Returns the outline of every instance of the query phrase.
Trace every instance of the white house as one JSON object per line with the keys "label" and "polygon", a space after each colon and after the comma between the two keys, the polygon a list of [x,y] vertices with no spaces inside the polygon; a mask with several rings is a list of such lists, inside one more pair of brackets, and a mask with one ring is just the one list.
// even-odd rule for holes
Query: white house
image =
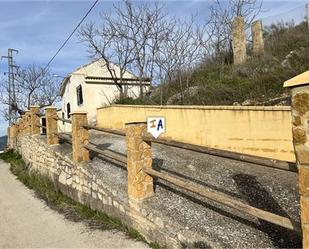
{"label": "white house", "polygon": [[[96,109],[103,106],[112,104],[120,95],[119,89],[115,84],[105,64],[104,60],[98,59],[76,69],[63,79],[60,90],[62,102],[61,110],[58,111],[58,116],[66,119],[70,119],[70,113],[73,111],[77,111],[81,110],[88,112],[88,122],[93,125],[96,121]],[[123,76],[122,86],[128,97],[136,98],[139,97],[140,91],[140,83],[135,75],[127,71]],[[66,123],[58,122],[58,124],[60,131],[71,131],[71,125]],[[150,80],[145,80],[143,83],[143,92],[148,92],[150,85]],[[117,77],[119,77],[119,67],[116,65],[112,65]]]}

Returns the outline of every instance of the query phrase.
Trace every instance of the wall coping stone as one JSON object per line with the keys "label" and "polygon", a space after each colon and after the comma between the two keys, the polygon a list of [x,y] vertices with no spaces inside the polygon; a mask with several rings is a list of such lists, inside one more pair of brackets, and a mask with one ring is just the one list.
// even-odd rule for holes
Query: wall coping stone
{"label": "wall coping stone", "polygon": [[45,110],[48,109],[58,109],[56,107],[52,106],[48,106],[44,108]]}
{"label": "wall coping stone", "polygon": [[257,111],[291,111],[291,107],[289,106],[208,106],[180,105],[163,105],[165,106],[159,105],[127,105],[113,104],[113,105],[101,107],[97,108],[97,110],[115,107],[119,107],[128,108],[126,107],[135,108],[154,108],[159,109],[157,108],[164,109],[194,109],[198,110],[202,109],[207,110],[245,110],[252,111],[250,110]]}

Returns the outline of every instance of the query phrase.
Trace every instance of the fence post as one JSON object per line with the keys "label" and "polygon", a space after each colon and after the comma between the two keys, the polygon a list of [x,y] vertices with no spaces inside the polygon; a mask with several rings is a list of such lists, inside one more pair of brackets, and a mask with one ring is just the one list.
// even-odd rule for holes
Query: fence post
{"label": "fence post", "polygon": [[87,125],[88,123],[87,116],[87,112],[79,111],[74,111],[71,113],[72,121],[72,158],[74,162],[84,162],[89,161],[89,153],[88,149],[84,148],[84,145],[88,145],[89,139],[89,135],[88,130],[82,127],[83,125]]}
{"label": "fence post", "polygon": [[24,131],[25,115],[26,114],[22,114],[20,124],[21,137],[22,135],[23,137],[25,132]]}
{"label": "fence post", "polygon": [[309,75],[304,83],[304,78],[297,77],[297,76],[289,80],[284,83],[284,87],[288,87],[291,88],[292,114],[292,126],[293,142],[297,165],[298,167],[298,181],[300,197],[301,220],[303,239],[303,248],[309,248],[309,144],[308,146],[309,138],[309,129],[308,125],[309,121]]}
{"label": "fence post", "polygon": [[37,125],[40,125],[40,117],[36,114],[39,112],[40,108],[39,106],[32,106],[30,107],[31,127],[31,133],[32,135],[39,134],[40,134],[40,127]]}
{"label": "fence post", "polygon": [[57,118],[57,112],[55,107],[49,106],[50,107],[45,107],[46,121],[46,126],[47,140],[47,144],[49,145],[58,144],[59,142],[59,140],[57,134],[57,120],[54,118]]}
{"label": "fence post", "polygon": [[143,141],[142,136],[146,134],[147,130],[147,126],[145,122],[136,122],[132,123],[127,123],[125,128],[126,130],[127,154],[127,160],[128,182],[128,195],[130,199],[137,200],[141,200],[148,197],[152,196],[154,194],[153,185],[153,178],[142,170],[142,168],[152,168],[152,159],[151,142],[147,142]]}
{"label": "fence post", "polygon": [[15,148],[16,138],[16,124],[12,124],[10,128],[10,139],[9,137],[10,148],[13,149]]}
{"label": "fence post", "polygon": [[25,113],[25,133],[26,135],[30,135],[31,133],[31,127],[32,129],[31,125],[31,121],[30,123],[31,117],[30,110],[26,110]]}

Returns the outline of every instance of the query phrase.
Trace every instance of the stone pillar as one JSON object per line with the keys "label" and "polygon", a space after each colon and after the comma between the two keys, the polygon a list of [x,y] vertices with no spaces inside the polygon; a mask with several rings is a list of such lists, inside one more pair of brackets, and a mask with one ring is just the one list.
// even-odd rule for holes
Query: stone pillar
{"label": "stone pillar", "polygon": [[242,17],[237,16],[233,21],[232,28],[232,42],[233,52],[234,64],[237,65],[243,64],[246,60],[246,42],[245,29],[245,25],[244,18]]}
{"label": "stone pillar", "polygon": [[25,119],[25,115],[24,113],[21,117],[20,126],[20,132],[21,136],[24,136],[24,132],[25,134],[24,129]]}
{"label": "stone pillar", "polygon": [[134,123],[127,123],[126,126],[127,157],[128,186],[128,195],[130,199],[137,200],[141,200],[148,197],[152,196],[154,192],[153,187],[153,178],[149,175],[143,172],[142,168],[152,168],[152,159],[151,142],[147,142],[143,141],[142,136],[146,135],[147,129],[147,124],[144,122],[136,122]]}
{"label": "stone pillar", "polygon": [[32,106],[30,107],[31,123],[31,134],[35,135],[36,134],[40,134],[40,127],[37,125],[40,125],[40,117],[36,114],[39,112],[40,108],[39,106]]}
{"label": "stone pillar", "polygon": [[25,111],[25,133],[26,135],[30,135],[31,133],[31,117],[30,110],[26,110],[28,111]]}
{"label": "stone pillar", "polygon": [[253,22],[251,26],[252,37],[253,45],[253,55],[256,56],[262,55],[264,52],[264,44],[263,35],[262,24],[260,20],[256,20],[258,21]]}
{"label": "stone pillar", "polygon": [[16,138],[17,140],[20,135],[20,119],[18,119],[15,124],[16,126]]}
{"label": "stone pillar", "polygon": [[45,108],[46,122],[47,143],[47,144],[51,145],[60,143],[57,135],[57,120],[54,118],[57,118],[57,112],[55,107],[50,106]]}
{"label": "stone pillar", "polygon": [[10,128],[10,139],[9,137],[10,148],[14,149],[15,148],[16,140],[16,124],[12,124]]}
{"label": "stone pillar", "polygon": [[11,138],[11,128],[12,127],[8,126],[7,131],[7,147],[10,148],[11,148],[11,140],[10,142]]}
{"label": "stone pillar", "polygon": [[292,111],[292,129],[294,150],[295,152],[298,169],[300,201],[301,215],[301,222],[303,238],[303,248],[309,248],[309,84],[293,85],[289,86],[286,82],[284,86],[291,87]]}
{"label": "stone pillar", "polygon": [[83,125],[87,125],[88,123],[87,116],[87,112],[79,111],[75,111],[71,113],[72,121],[72,154],[73,152],[72,158],[74,162],[85,162],[89,161],[89,150],[85,148],[84,149],[84,145],[88,145],[89,141],[89,135],[88,130],[82,127]]}

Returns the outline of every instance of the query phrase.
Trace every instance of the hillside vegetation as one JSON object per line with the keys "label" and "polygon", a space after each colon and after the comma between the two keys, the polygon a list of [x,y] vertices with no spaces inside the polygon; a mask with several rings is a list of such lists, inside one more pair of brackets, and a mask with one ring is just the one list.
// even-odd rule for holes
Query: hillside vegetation
{"label": "hillside vegetation", "polygon": [[205,105],[235,105],[239,104],[246,105],[260,105],[289,104],[289,101],[282,101],[282,99],[288,99],[288,90],[283,88],[283,82],[292,77],[309,69],[309,32],[305,23],[301,23],[300,25],[286,24],[281,23],[264,28],[265,54],[259,57],[252,57],[250,43],[247,50],[248,56],[247,62],[244,65],[236,66],[231,63],[231,55],[228,53],[212,58],[205,58],[204,61],[190,72],[181,72],[178,78],[170,82],[161,83],[161,87],[155,88],[148,99],[144,99],[146,104],[168,104]]}

